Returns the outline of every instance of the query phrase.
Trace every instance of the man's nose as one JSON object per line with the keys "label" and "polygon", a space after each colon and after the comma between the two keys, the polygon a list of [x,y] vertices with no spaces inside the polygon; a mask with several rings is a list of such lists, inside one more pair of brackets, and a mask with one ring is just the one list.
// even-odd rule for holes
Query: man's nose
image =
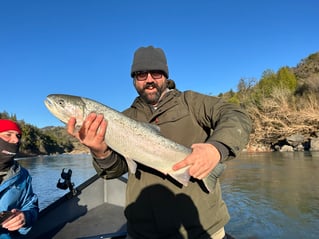
{"label": "man's nose", "polygon": [[147,76],[146,81],[149,82],[154,82],[154,78],[152,77],[151,73],[148,73]]}

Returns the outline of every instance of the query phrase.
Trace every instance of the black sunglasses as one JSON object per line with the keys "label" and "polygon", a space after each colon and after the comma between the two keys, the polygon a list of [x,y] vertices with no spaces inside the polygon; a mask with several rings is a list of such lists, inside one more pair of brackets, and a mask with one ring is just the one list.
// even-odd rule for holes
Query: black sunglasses
{"label": "black sunglasses", "polygon": [[149,71],[138,71],[133,73],[133,77],[137,80],[139,81],[143,81],[147,79],[149,73],[153,79],[158,79],[162,78],[162,77],[164,74],[164,72],[159,70],[151,70]]}

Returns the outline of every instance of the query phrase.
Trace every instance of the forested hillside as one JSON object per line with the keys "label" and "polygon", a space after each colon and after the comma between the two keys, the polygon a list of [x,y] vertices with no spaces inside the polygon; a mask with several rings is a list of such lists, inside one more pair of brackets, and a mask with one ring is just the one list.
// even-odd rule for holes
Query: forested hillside
{"label": "forested hillside", "polygon": [[88,150],[75,139],[69,135],[64,127],[47,127],[40,129],[21,120],[17,119],[15,115],[10,115],[6,112],[2,112],[4,113],[0,113],[0,118],[9,118],[16,121],[20,124],[23,135],[21,140],[20,153],[19,157],[27,156],[31,156],[45,154],[54,154],[84,152],[88,152]]}
{"label": "forested hillside", "polygon": [[[238,89],[237,93],[231,92],[219,95],[233,102],[242,105],[249,113],[253,122],[253,130],[249,144],[248,149],[252,151],[259,151],[280,150],[283,144],[289,144],[289,137],[294,136],[298,136],[301,149],[309,149],[311,143],[318,142],[319,124],[319,51],[304,59],[295,67],[290,68],[285,66],[281,68],[276,72],[269,70],[265,70],[260,80],[250,79],[241,79],[238,85]],[[296,150],[296,145],[292,145]]]}
{"label": "forested hillside", "polygon": [[[253,129],[247,149],[249,151],[261,151],[282,150],[284,145],[290,145],[292,150],[319,150],[319,51],[301,60],[297,66],[293,67],[282,66],[276,73],[272,70],[268,69],[263,72],[261,79],[240,79],[236,91],[231,91],[218,95],[233,103],[239,104],[248,111],[253,122]],[[15,115],[10,115],[6,112],[0,113],[0,118],[10,118],[19,122],[22,128],[23,134],[21,149],[22,155],[53,154],[75,152],[88,152],[86,148],[80,144],[73,138],[68,135],[64,127],[48,127],[40,129],[25,122],[21,119],[17,119]]]}

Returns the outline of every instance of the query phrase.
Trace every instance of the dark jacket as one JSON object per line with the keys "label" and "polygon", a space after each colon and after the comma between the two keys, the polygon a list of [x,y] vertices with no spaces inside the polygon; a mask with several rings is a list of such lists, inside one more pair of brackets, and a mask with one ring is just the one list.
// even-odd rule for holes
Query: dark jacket
{"label": "dark jacket", "polygon": [[[230,220],[226,205],[222,199],[220,185],[218,180],[214,190],[209,193],[202,188],[198,180],[192,179],[188,187],[182,187],[174,182],[171,178],[143,165],[139,165],[136,174],[129,173],[128,179],[126,201],[127,205],[125,212],[128,221],[127,225],[129,234],[134,238],[207,238],[225,225]],[[131,107],[123,112],[127,116],[133,119],[158,125],[162,135],[183,145],[189,147],[193,144],[206,142],[222,146],[223,161],[236,157],[240,151],[244,148],[248,141],[251,128],[251,121],[247,114],[236,105],[224,102],[222,99],[197,93],[192,91],[180,92],[176,90],[171,90],[162,98],[155,111],[138,96]],[[127,171],[127,166],[124,158],[113,151],[111,156],[105,160],[94,159],[94,166],[99,174],[105,178],[112,178],[120,176]]]}

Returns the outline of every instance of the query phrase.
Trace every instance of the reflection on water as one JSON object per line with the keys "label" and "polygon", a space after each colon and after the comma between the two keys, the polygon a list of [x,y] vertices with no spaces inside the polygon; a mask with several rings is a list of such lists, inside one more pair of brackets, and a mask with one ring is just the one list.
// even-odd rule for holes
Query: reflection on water
{"label": "reflection on water", "polygon": [[[287,152],[283,153],[277,152],[275,153],[243,153],[240,158],[227,162],[227,168],[222,176],[221,180],[223,191],[223,196],[228,206],[231,218],[225,230],[237,239],[259,238],[258,239],[280,238],[284,239],[289,238],[317,238],[319,234],[319,173],[319,152]],[[68,192],[55,188],[61,173],[62,169],[73,169],[72,180],[76,186],[95,174],[90,155],[60,155],[58,156],[45,156],[23,159],[19,162],[29,170],[33,178],[34,191],[38,194],[41,210],[61,196]]]}
{"label": "reflection on water", "polygon": [[32,181],[34,192],[39,196],[39,202],[40,210],[44,208],[53,202],[57,199],[66,194],[70,190],[62,190],[57,188],[56,185],[61,175],[63,169],[64,167],[66,172],[68,169],[72,169],[72,175],[71,180],[74,184],[75,188],[96,173],[92,165],[92,159],[90,155],[82,154],[84,155],[67,155],[45,156],[41,156],[29,158],[20,159],[19,163],[29,170],[32,177]]}
{"label": "reflection on water", "polygon": [[319,183],[319,176],[318,172],[319,168],[319,152],[287,152],[283,153],[277,152],[275,153],[257,153],[251,154],[245,153],[238,159],[227,162],[227,169],[222,177],[223,196],[229,208],[231,219],[226,228],[229,233],[239,238],[318,238],[319,232]]}

